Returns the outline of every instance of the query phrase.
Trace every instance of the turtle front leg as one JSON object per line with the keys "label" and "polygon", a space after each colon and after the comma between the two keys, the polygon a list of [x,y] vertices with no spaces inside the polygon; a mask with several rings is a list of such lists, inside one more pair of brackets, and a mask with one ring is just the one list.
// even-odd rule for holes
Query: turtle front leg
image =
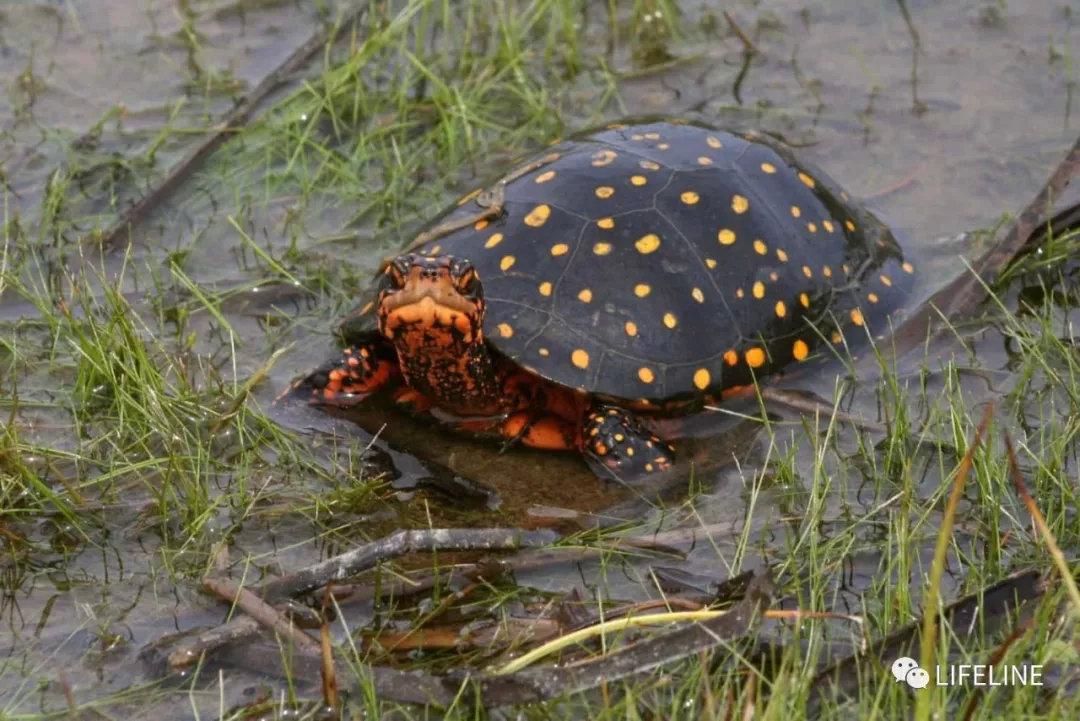
{"label": "turtle front leg", "polygon": [[374,393],[390,385],[400,377],[397,361],[392,349],[376,339],[343,349],[340,357],[327,362],[299,383],[312,389],[311,403],[345,407],[355,405]]}
{"label": "turtle front leg", "polygon": [[629,481],[669,470],[674,462],[674,448],[647,430],[636,415],[620,407],[607,405],[596,405],[591,408],[585,417],[581,438],[581,451],[590,468],[599,476],[613,478],[620,481]]}

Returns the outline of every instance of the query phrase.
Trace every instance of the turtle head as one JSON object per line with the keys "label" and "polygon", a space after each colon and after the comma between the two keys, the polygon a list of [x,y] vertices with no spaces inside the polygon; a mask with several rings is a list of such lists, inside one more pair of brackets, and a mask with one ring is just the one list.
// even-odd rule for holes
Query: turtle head
{"label": "turtle head", "polygon": [[379,331],[396,344],[422,342],[424,346],[437,345],[445,347],[474,344],[482,341],[482,325],[484,313],[483,289],[478,274],[469,261],[447,255],[427,256],[412,253],[399,256],[385,266],[377,304]]}

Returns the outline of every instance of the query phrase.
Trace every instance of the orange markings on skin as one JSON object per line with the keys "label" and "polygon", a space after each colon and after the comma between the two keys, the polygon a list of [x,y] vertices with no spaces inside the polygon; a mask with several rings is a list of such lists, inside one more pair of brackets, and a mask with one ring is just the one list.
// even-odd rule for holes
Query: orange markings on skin
{"label": "orange markings on skin", "polygon": [[553,416],[545,416],[530,421],[530,413],[523,411],[513,414],[505,420],[500,431],[505,438],[517,439],[527,447],[549,450],[569,450],[577,447],[574,438],[575,434],[566,420]]}

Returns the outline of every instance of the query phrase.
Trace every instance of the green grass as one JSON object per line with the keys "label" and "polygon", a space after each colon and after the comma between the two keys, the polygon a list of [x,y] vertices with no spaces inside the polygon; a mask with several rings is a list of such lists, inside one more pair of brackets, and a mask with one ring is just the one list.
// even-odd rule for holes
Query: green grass
{"label": "green grass", "polygon": [[[520,156],[570,131],[638,110],[623,97],[624,84],[686,60],[680,46],[742,48],[709,17],[690,23],[675,2],[411,0],[372,6],[357,24],[341,27],[322,67],[214,155],[191,182],[215,190],[213,204],[193,192],[170,206],[165,218],[214,216],[176,240],[153,240],[153,220],[137,229],[129,246],[104,254],[94,247],[92,229],[107,226],[132,180],[149,174],[167,131],[152,135],[135,158],[99,153],[92,141],[113,118],[107,115],[52,175],[34,218],[19,218],[6,191],[0,254],[0,289],[16,311],[5,312],[0,340],[0,587],[4,615],[18,615],[14,599],[57,567],[77,576],[76,559],[117,552],[145,578],[168,616],[173,585],[189,604],[211,604],[193,594],[223,541],[237,567],[267,568],[343,548],[404,523],[424,523],[437,497],[397,502],[381,476],[361,463],[362,448],[324,447],[270,419],[264,384],[305,370],[280,366],[354,304],[379,259],[413,235],[438,210]],[[854,609],[871,640],[920,622],[928,579],[939,577],[943,603],[977,591],[1023,567],[1053,572],[1048,553],[1009,483],[1001,430],[1010,430],[1039,508],[1073,568],[1080,539],[1075,476],[1080,364],[1069,324],[1069,259],[1076,257],[1080,235],[1064,235],[1017,264],[976,318],[956,320],[944,363],[933,357],[895,365],[883,344],[877,369],[836,382],[837,409],[878,406],[886,434],[857,430],[834,416],[761,422],[759,462],[746,462],[721,491],[704,488],[664,511],[669,524],[706,524],[711,504],[738,502],[745,506],[745,526],[698,548],[693,559],[725,576],[769,562],[788,606],[817,611]],[[772,624],[768,665],[754,663],[760,650],[742,642],[681,663],[660,675],[522,708],[522,718],[736,718],[752,707],[756,718],[803,718],[816,691],[819,665],[859,648],[861,628],[845,621],[811,619]],[[500,650],[432,651],[409,656],[364,648],[359,639],[423,622],[454,589],[441,582],[418,598],[380,600],[371,621],[339,649],[349,661],[442,671],[466,665],[482,669],[505,662]],[[230,679],[199,671],[182,687],[155,684],[73,697],[77,709],[117,716],[131,708],[200,709],[233,720],[245,712],[217,705]],[[52,718],[68,714],[48,657],[36,646],[27,662],[0,660],[0,719]],[[1054,581],[1030,628],[1009,649],[1005,660],[1071,673],[1080,637]],[[821,718],[907,718],[916,709],[912,694],[874,667],[850,700],[816,699]],[[1076,719],[1080,701],[1065,689],[991,689],[980,702],[973,718]],[[511,614],[564,601],[503,579],[486,581],[450,608],[457,620],[504,622]],[[594,596],[577,604],[596,615],[619,605],[604,589],[631,580],[641,596],[660,594],[640,555],[607,550],[585,570]],[[426,711],[377,698],[371,684],[346,665],[338,673],[357,689],[348,700],[351,716],[485,718],[467,687],[451,708]],[[976,452],[950,536],[939,539],[949,493],[988,396],[998,404],[991,430]],[[1003,637],[945,626],[937,630],[937,656],[983,664]],[[198,14],[185,6],[182,38],[189,46],[191,79],[208,95],[232,88],[230,76],[205,67]],[[90,627],[94,659],[115,633],[110,599],[85,618],[58,623],[64,634]],[[957,717],[972,694],[969,688],[926,690],[926,708]],[[603,546],[616,531],[571,537],[564,545]],[[246,306],[259,293],[280,293],[281,304]],[[986,370],[976,359],[1003,355],[1003,370]],[[319,702],[285,688],[286,705]],[[649,534],[651,521],[616,533]],[[238,269],[222,269],[221,247]]]}

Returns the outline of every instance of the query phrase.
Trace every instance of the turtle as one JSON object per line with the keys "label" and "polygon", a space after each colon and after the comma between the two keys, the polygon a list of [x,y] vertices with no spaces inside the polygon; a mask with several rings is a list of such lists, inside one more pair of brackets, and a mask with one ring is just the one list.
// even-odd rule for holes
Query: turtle
{"label": "turtle", "polygon": [[915,272],[889,228],[821,171],[799,160],[785,144],[762,133],[727,131],[691,122],[661,120],[613,124],[557,143],[519,165],[490,188],[465,195],[378,272],[370,301],[340,327],[344,350],[305,379],[314,403],[349,407],[377,394],[457,429],[541,449],[578,451],[597,475],[626,481],[672,469],[677,449],[650,431],[647,418],[691,413],[792,364],[804,362],[849,336],[876,332],[900,308]]}

